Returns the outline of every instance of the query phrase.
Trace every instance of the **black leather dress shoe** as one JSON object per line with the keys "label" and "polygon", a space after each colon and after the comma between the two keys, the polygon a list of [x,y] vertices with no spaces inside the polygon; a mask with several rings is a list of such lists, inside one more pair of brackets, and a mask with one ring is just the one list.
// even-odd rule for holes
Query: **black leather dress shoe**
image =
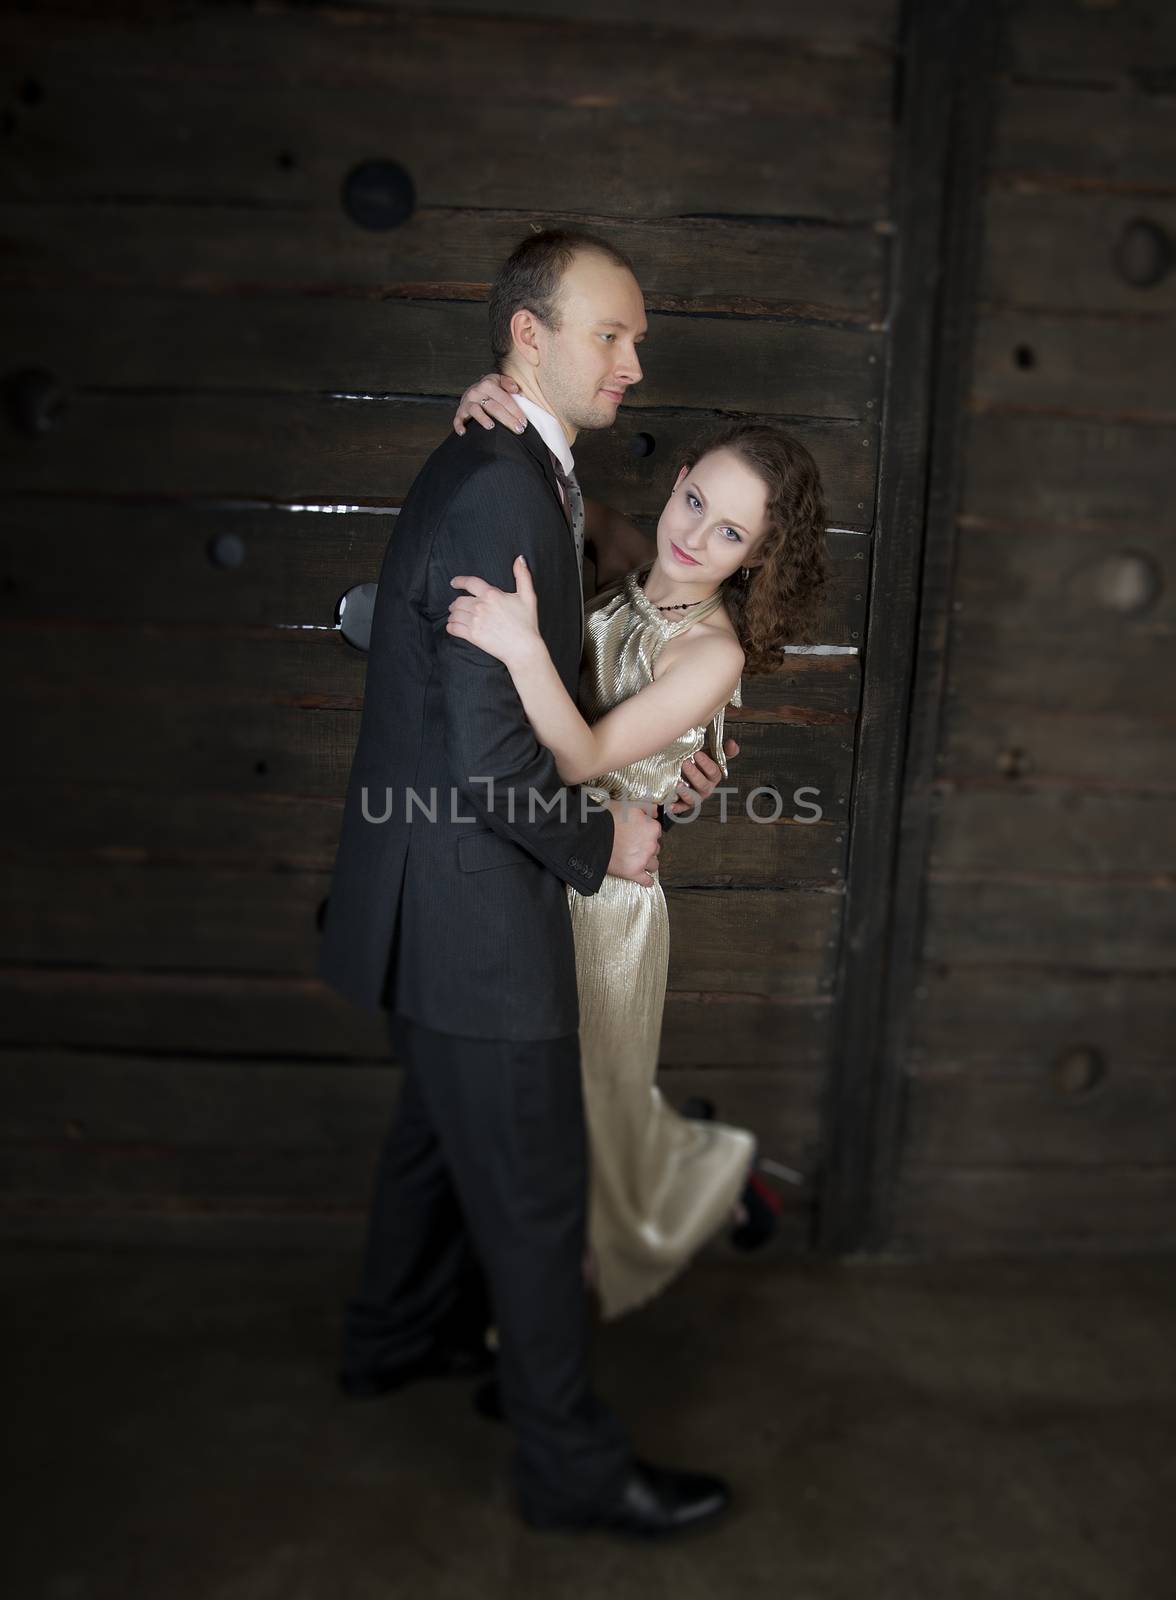
{"label": "black leather dress shoe", "polygon": [[[635,1458],[631,1473],[616,1504],[587,1518],[567,1519],[543,1513],[523,1512],[524,1519],[533,1528],[554,1531],[584,1531],[602,1529],[641,1538],[660,1538],[682,1533],[710,1523],[731,1504],[731,1490],[724,1480],[715,1476],[662,1468]],[[496,1421],[505,1420],[497,1378],[491,1378],[479,1384],[474,1394],[474,1408],[482,1415]]]}
{"label": "black leather dress shoe", "polygon": [[596,1513],[575,1520],[524,1510],[523,1518],[531,1527],[545,1531],[607,1531],[641,1539],[656,1539],[678,1535],[710,1525],[731,1505],[730,1485],[717,1476],[665,1468],[634,1458],[630,1474],[616,1502]]}
{"label": "black leather dress shoe", "polygon": [[496,1363],[494,1353],[484,1346],[442,1346],[416,1361],[367,1372],[340,1372],[338,1380],[340,1389],[348,1398],[359,1399],[379,1397],[418,1381],[433,1378],[472,1378],[493,1369]]}

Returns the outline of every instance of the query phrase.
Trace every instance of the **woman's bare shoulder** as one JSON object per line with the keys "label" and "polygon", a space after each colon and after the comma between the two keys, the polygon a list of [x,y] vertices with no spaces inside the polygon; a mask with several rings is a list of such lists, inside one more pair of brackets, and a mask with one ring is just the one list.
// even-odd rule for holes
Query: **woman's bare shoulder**
{"label": "woman's bare shoulder", "polygon": [[724,610],[720,623],[717,612],[693,625],[683,633],[666,642],[658,654],[654,672],[656,678],[670,666],[687,661],[698,661],[705,656],[715,663],[715,671],[741,673],[745,658],[745,654],[734,627]]}
{"label": "woman's bare shoulder", "polygon": [[739,644],[736,628],[724,606],[720,606],[687,631],[683,638],[688,640],[692,635],[703,638],[716,635],[728,638]]}

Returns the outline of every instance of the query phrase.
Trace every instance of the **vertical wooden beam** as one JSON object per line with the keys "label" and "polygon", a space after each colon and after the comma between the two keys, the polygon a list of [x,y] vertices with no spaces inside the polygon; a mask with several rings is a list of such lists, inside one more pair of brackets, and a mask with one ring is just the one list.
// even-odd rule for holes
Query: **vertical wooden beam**
{"label": "vertical wooden beam", "polygon": [[903,1065],[921,931],[923,879],[943,686],[943,657],[954,550],[954,509],[994,75],[995,42],[1002,8],[989,0],[908,0],[902,12],[895,97],[898,127],[891,212],[896,230],[888,298],[889,348],[884,390],[877,505],[843,919],[835,992],[838,996],[823,1122],[823,1148],[812,1244],[820,1254],[873,1253],[886,1244],[891,1190],[902,1138]]}

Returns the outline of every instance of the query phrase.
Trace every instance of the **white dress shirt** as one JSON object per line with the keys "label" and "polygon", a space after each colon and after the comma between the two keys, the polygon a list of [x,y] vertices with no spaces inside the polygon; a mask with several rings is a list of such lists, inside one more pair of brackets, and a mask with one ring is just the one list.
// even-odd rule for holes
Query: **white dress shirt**
{"label": "white dress shirt", "polygon": [[525,395],[515,394],[512,398],[535,427],[552,453],[558,459],[565,474],[570,476],[574,470],[574,459],[562,425],[554,415]]}

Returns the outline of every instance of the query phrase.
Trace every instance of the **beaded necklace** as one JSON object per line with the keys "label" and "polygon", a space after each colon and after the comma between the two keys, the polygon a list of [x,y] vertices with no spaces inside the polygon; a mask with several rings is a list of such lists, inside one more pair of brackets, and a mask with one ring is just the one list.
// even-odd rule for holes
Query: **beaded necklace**
{"label": "beaded necklace", "polygon": [[[690,609],[694,606],[703,604],[713,596],[713,594],[700,601],[674,604],[660,605],[655,602],[647,602],[660,611],[685,610]],[[639,586],[644,594],[645,587],[644,575],[638,582]],[[714,594],[720,593],[717,589]]]}

